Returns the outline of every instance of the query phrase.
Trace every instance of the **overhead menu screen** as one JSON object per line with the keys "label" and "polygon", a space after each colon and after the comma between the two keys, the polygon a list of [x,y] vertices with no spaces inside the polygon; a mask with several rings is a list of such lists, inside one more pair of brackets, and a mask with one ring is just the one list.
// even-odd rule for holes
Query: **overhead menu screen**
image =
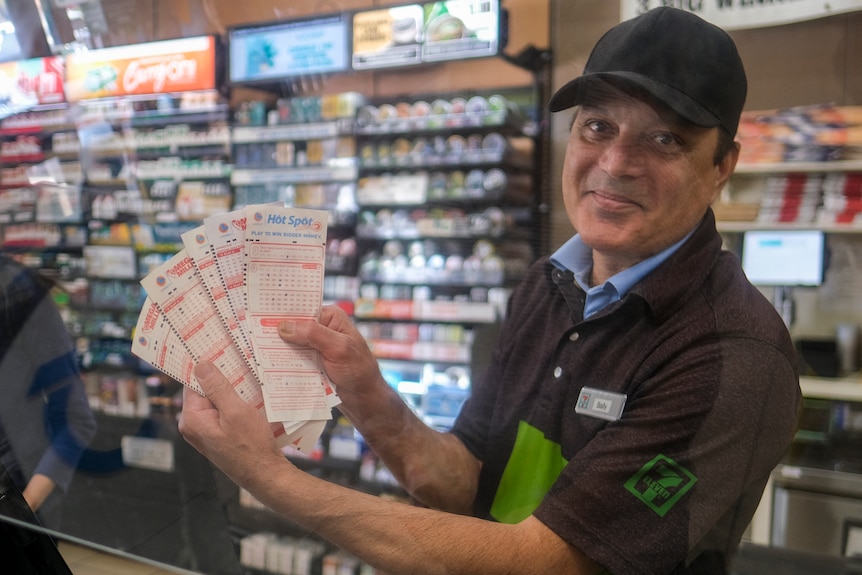
{"label": "overhead menu screen", "polygon": [[347,71],[350,67],[349,56],[349,16],[339,14],[330,16],[255,26],[234,28],[229,31],[229,78],[232,83],[260,83],[304,75]]}
{"label": "overhead menu screen", "polygon": [[422,59],[426,62],[493,56],[498,53],[500,29],[499,0],[447,0],[424,5],[425,20]]}
{"label": "overhead menu screen", "polygon": [[405,66],[429,62],[436,62],[493,56],[497,54],[500,46],[500,11],[499,0],[446,0],[357,12],[353,18],[353,43],[352,66],[356,70]]}
{"label": "overhead menu screen", "polygon": [[423,21],[423,9],[421,5],[416,4],[355,13],[353,20],[353,47],[352,66],[356,70],[395,67],[421,63],[421,45]]}

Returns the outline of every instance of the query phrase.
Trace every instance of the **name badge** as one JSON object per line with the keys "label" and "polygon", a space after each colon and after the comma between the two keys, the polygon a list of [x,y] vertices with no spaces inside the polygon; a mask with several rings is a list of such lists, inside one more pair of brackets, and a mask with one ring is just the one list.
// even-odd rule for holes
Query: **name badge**
{"label": "name badge", "polygon": [[590,387],[583,387],[580,392],[575,408],[575,413],[610,421],[616,421],[620,419],[626,402],[627,396],[624,394],[614,393]]}

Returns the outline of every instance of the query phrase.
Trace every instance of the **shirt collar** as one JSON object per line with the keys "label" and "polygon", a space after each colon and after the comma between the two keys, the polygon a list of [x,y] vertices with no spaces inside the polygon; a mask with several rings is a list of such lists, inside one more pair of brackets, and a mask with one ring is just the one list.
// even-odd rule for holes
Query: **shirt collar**
{"label": "shirt collar", "polygon": [[[601,285],[589,287],[589,277],[592,267],[592,249],[584,243],[579,234],[572,237],[551,255],[550,260],[556,267],[573,273],[575,280],[587,294],[587,301],[585,316],[591,315],[606,305],[621,300],[632,287],[654,270],[684,244],[694,232],[693,230],[676,243],[655,255],[640,262],[614,275]],[[591,299],[597,299],[598,307],[589,304]]]}

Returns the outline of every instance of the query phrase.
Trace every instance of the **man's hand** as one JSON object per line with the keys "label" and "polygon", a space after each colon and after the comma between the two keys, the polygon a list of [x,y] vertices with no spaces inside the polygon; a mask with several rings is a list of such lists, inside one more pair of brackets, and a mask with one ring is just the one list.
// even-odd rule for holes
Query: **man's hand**
{"label": "man's hand", "polygon": [[258,410],[241,399],[224,376],[211,363],[203,362],[195,366],[194,373],[206,397],[202,397],[187,387],[183,391],[183,406],[178,425],[179,431],[191,445],[221,469],[239,485],[245,485],[255,472],[272,464],[285,463],[285,458],[276,445],[270,425]]}
{"label": "man's hand", "polygon": [[336,306],[324,306],[321,310],[319,320],[291,320],[282,322],[279,327],[279,335],[285,342],[311,347],[318,350],[322,358],[325,372],[337,387],[339,396],[349,402],[348,396],[355,395],[360,396],[370,388],[373,389],[381,383],[382,379],[376,358],[372,354],[365,340],[355,327],[347,314]]}

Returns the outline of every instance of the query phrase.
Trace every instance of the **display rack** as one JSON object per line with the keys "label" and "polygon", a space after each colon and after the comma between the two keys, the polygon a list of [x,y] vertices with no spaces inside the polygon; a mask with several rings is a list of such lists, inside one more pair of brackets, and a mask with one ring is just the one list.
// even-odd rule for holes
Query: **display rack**
{"label": "display rack", "polygon": [[359,110],[355,124],[360,171],[357,187],[360,297],[355,304],[356,324],[380,362],[387,379],[430,424],[445,429],[452,421],[470,390],[475,325],[497,323],[503,315],[508,292],[536,255],[536,231],[541,229],[535,163],[538,132],[534,87],[474,93],[430,94],[374,101]]}
{"label": "display rack", "polygon": [[292,207],[326,210],[329,214],[329,228],[327,233],[326,270],[324,298],[330,301],[353,301],[357,296],[355,233],[357,213],[355,190],[358,173],[354,132],[354,119],[358,108],[365,100],[357,93],[349,92],[318,97],[280,98],[270,110],[262,100],[242,106],[236,113],[231,137],[236,166],[230,179],[235,191],[234,210],[246,205],[279,202]]}
{"label": "display rack", "polygon": [[[763,191],[770,183],[789,174],[836,178],[838,176],[853,174],[862,174],[862,160],[845,160],[841,161],[807,162],[783,162],[739,165],[715,210],[717,214],[725,214],[724,209],[728,206],[736,206],[736,210],[729,213],[718,221],[719,230],[728,233],[739,233],[754,229],[820,229],[831,234],[854,234],[862,232],[862,221],[837,222],[813,218],[809,221],[799,222],[794,221],[788,222],[761,220],[757,216],[761,203]],[[734,219],[734,213],[738,213],[741,205],[746,215],[745,219]]]}

